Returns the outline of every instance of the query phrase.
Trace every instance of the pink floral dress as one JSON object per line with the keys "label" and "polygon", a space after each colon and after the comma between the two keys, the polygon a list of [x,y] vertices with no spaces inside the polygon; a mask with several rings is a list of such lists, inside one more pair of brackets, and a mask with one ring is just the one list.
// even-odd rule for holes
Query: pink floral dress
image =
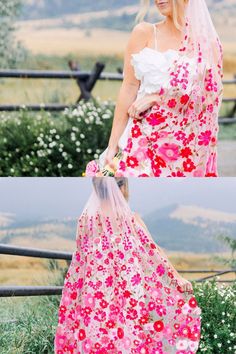
{"label": "pink floral dress", "polygon": [[[198,100],[198,86],[192,87],[192,73],[196,60],[183,57],[181,65],[178,59],[178,66],[175,65],[175,60],[178,53],[172,49],[164,53],[155,51],[149,48],[144,48],[141,52],[133,55],[133,61],[136,77],[142,81],[138,96],[156,91],[160,91],[163,96],[162,103],[154,106],[144,115],[142,120],[130,120],[122,140],[126,140],[122,148],[123,155],[118,168],[116,176],[138,176],[161,177],[196,177],[217,176],[217,147],[218,125],[211,124],[215,121],[213,106],[218,105],[218,101],[205,100],[205,110],[196,115],[194,111],[195,99]],[[204,83],[209,90],[214,90],[214,85],[211,81],[211,75],[209,71],[208,76],[208,82]],[[165,87],[165,82],[169,83],[165,76],[172,76],[169,87]],[[172,61],[171,70],[167,70]]]}
{"label": "pink floral dress", "polygon": [[[106,221],[107,230],[101,229],[101,223],[98,216],[96,220],[96,225],[91,226],[92,221],[88,220],[88,229],[84,227],[84,215],[78,221],[77,249],[74,253],[65,281],[59,311],[59,321],[55,338],[55,354],[127,354],[131,353],[148,354],[193,354],[197,351],[200,339],[201,317],[201,311],[193,294],[183,293],[179,287],[172,269],[169,265],[168,260],[161,255],[158,247],[142,226],[138,224],[134,217],[132,221],[134,233],[130,227],[125,235],[112,232],[108,217]],[[98,230],[95,237],[89,236],[89,228],[94,229]]]}
{"label": "pink floral dress", "polygon": [[[170,49],[164,52],[156,50],[157,44],[154,49],[145,46],[140,52],[132,54],[131,60],[136,78],[140,81],[140,86],[137,94],[137,98],[153,93],[159,93],[160,101],[147,111],[140,120],[133,120],[130,116],[125,130],[120,139],[118,145],[122,155],[115,176],[136,177],[217,177],[217,143],[219,127],[218,122],[218,115],[223,91],[221,82],[217,83],[212,71],[212,63],[206,65],[203,73],[196,70],[198,63],[202,61],[201,53],[195,58],[182,53],[178,50]],[[95,174],[98,169],[92,161],[87,165],[87,175]],[[107,148],[100,156],[98,166],[102,169]]]}

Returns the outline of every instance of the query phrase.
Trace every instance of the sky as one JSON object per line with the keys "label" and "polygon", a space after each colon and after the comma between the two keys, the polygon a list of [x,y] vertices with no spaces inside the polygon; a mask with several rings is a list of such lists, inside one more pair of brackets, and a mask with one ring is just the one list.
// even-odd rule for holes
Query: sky
{"label": "sky", "polygon": [[[92,186],[90,178],[0,178],[0,213],[6,212],[16,214],[17,218],[26,220],[31,219],[48,219],[70,217],[75,217],[79,216],[90,194]],[[129,178],[130,198],[130,205],[133,210],[144,216],[150,212],[173,204],[193,205],[232,213],[236,213],[236,178],[178,178],[174,179],[170,178]]]}

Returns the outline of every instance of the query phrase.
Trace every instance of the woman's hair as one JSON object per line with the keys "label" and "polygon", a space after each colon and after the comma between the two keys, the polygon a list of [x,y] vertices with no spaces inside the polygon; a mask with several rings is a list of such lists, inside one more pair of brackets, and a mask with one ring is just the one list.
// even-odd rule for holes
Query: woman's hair
{"label": "woman's hair", "polygon": [[[172,1],[173,11],[173,21],[177,29],[182,30],[183,24],[185,7],[189,0],[170,0]],[[140,3],[140,9],[135,19],[135,23],[138,23],[142,21],[147,13],[149,9],[150,5],[150,0],[141,0]]]}
{"label": "woman's hair", "polygon": [[[103,183],[104,180],[102,179],[107,178],[111,178],[109,177],[93,177],[92,180],[94,188],[96,192],[99,197],[100,198],[104,200],[108,198],[108,192],[106,186],[107,185]],[[128,178],[124,177],[114,177],[118,186],[121,190],[121,188],[123,189],[122,192],[126,200],[128,200],[129,195],[128,184]]]}

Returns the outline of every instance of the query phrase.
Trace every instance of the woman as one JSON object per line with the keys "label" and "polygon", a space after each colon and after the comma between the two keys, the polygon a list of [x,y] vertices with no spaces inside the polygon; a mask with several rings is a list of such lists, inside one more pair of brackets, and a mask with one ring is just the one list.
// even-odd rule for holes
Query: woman
{"label": "woman", "polygon": [[74,253],[65,281],[59,311],[59,321],[55,338],[55,354],[80,354],[84,353],[97,354],[127,354],[131,353],[154,354],[195,354],[199,345],[201,324],[200,315],[201,311],[193,294],[191,283],[181,277],[171,264],[162,249],[156,245],[140,217],[131,211],[127,202],[128,194],[127,178],[93,177],[93,192],[83,212],[78,221],[77,238],[77,249]]}
{"label": "woman", "polygon": [[[164,20],[156,24],[141,22],[134,27],[126,51],[124,65],[124,78],[116,106],[112,129],[107,149],[101,155],[98,161],[92,161],[86,166],[86,176],[100,175],[166,177],[199,177],[218,176],[217,165],[218,114],[221,104],[223,91],[222,78],[222,67],[223,57],[221,44],[212,22],[205,0],[154,0],[160,13],[164,16]],[[138,19],[143,18],[146,12],[142,7]],[[148,6],[149,0],[142,1]]]}

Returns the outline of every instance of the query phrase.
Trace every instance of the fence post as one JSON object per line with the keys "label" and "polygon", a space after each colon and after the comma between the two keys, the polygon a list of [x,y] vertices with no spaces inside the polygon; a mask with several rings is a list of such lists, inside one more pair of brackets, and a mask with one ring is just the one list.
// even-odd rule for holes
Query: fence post
{"label": "fence post", "polygon": [[[98,62],[96,62],[93,69],[88,77],[84,79],[78,78],[76,80],[78,86],[79,86],[81,93],[76,103],[79,103],[81,99],[88,100],[93,97],[92,96],[91,92],[105,67],[105,64]],[[69,66],[72,71],[80,71],[80,67],[78,63],[70,60],[68,63]]]}

